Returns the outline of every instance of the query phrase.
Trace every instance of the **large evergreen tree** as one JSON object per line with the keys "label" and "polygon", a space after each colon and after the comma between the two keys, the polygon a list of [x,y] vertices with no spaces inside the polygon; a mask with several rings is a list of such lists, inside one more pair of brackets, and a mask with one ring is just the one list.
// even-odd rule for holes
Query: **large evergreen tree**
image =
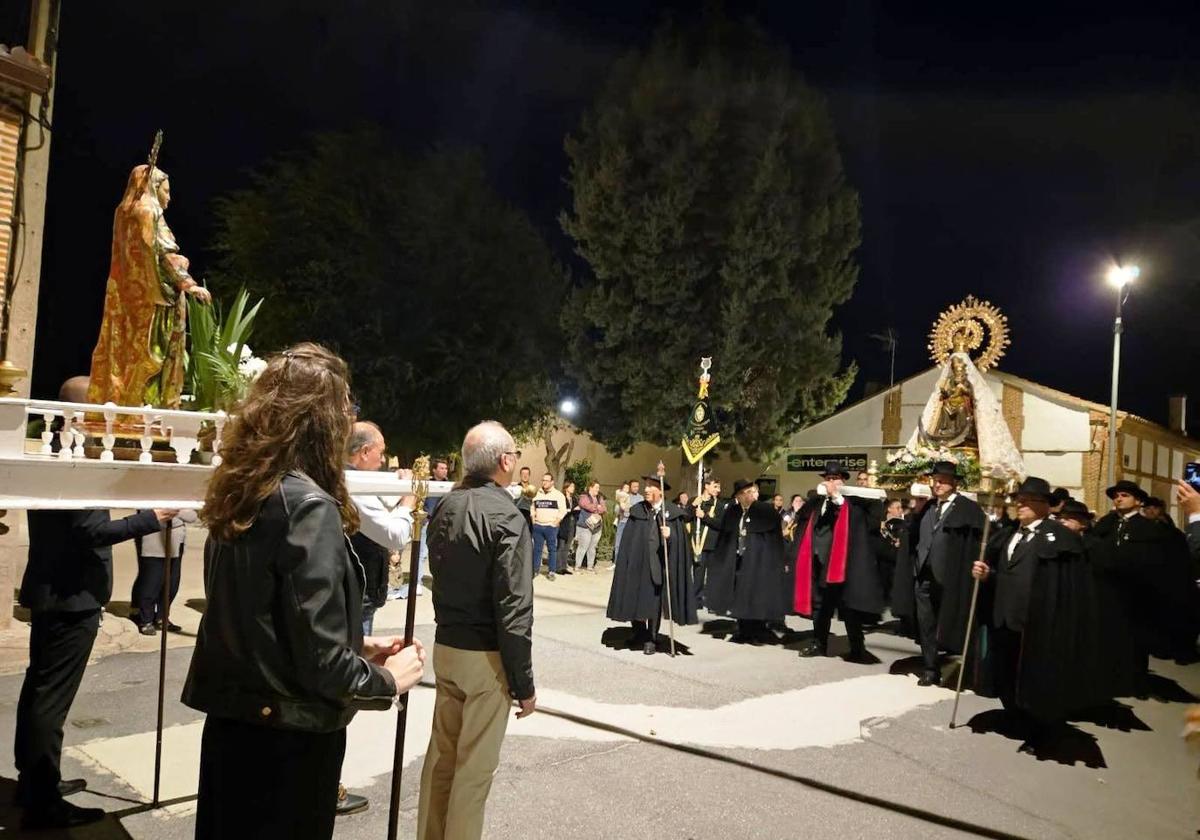
{"label": "large evergreen tree", "polygon": [[565,274],[536,230],[521,212],[503,202],[488,185],[480,157],[472,152],[436,152],[417,159],[403,154],[376,132],[318,135],[306,149],[271,162],[252,175],[252,186],[218,201],[219,286],[244,286],[266,298],[255,327],[255,349],[275,349],[303,339],[324,342],[348,359],[363,417],[379,423],[392,445],[405,454],[454,451],[471,423],[495,418],[519,433],[553,410],[552,378],[559,352],[558,320],[566,285]]}
{"label": "large evergreen tree", "polygon": [[711,17],[696,32],[661,31],[648,49],[623,58],[576,134],[567,138],[573,208],[561,221],[593,275],[572,293],[562,316],[572,371],[588,409],[581,423],[612,451],[629,450],[636,441],[678,442],[694,390],[700,355],[713,355],[714,405],[723,418],[721,433],[752,457],[767,457],[783,445],[790,432],[832,411],[844,398],[855,370],[840,370],[840,337],[826,332],[833,307],[849,298],[858,272],[852,257],[860,232],[857,195],[845,182],[832,124],[822,97],[796,75],[784,54],[755,29]]}

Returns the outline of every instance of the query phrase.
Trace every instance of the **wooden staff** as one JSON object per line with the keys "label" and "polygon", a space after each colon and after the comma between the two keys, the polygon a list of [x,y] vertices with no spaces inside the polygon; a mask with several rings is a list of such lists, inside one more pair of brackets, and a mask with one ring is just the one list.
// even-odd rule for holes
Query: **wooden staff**
{"label": "wooden staff", "polygon": [[[980,578],[974,578],[974,582],[972,592],[961,661],[957,681],[950,725],[951,729],[955,728],[958,707],[968,660],[978,596],[981,582]],[[986,552],[992,521],[990,516],[985,514],[985,523],[981,538],[980,550],[978,558],[979,562],[985,562]],[[996,493],[992,493],[994,503]]]}
{"label": "wooden staff", "polygon": [[[669,636],[670,657],[675,657],[676,653],[674,631],[673,612],[671,602],[671,587],[669,573],[669,550],[667,536],[660,529],[660,536],[663,550],[664,570],[664,586],[666,601]],[[661,527],[665,529],[667,525],[667,515],[665,491],[665,464],[660,460],[657,465],[657,475],[661,494],[662,512]]]}
{"label": "wooden staff", "polygon": [[[421,456],[414,461],[412,485],[416,500],[413,517],[414,523],[410,548],[409,583],[404,635],[404,647],[410,647],[414,637],[417,588],[420,584],[419,569],[421,531],[426,516],[424,505],[428,490],[428,480],[430,476],[430,460],[428,456]],[[392,786],[389,809],[388,840],[396,840],[398,828],[409,693],[406,692],[398,697],[397,723],[392,776]]]}
{"label": "wooden staff", "polygon": [[171,549],[172,517],[159,532],[164,546],[163,571],[163,583],[159,613],[161,617],[159,676],[158,689],[155,758],[152,805],[157,808],[160,804],[160,789],[162,746],[164,721],[165,680],[170,601]]}

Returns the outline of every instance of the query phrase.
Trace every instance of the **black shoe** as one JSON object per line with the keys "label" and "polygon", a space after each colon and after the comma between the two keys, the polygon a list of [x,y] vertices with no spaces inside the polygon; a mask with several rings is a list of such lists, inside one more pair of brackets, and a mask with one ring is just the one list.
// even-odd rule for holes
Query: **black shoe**
{"label": "black shoe", "polygon": [[[167,622],[167,631],[173,633],[178,633],[182,632],[182,627],[172,622]],[[162,620],[155,620],[154,625],[156,629],[161,630],[162,626]]]}
{"label": "black shoe", "polygon": [[141,635],[150,636],[156,635],[158,631],[153,624],[143,624],[139,626],[138,630]]}
{"label": "black shoe", "polygon": [[344,816],[366,811],[369,805],[369,801],[366,797],[350,793],[346,789],[343,785],[339,784],[338,789],[338,798],[336,808],[336,816]]}
{"label": "black shoe", "polygon": [[76,779],[62,780],[58,783],[58,791],[60,796],[65,797],[81,792],[87,788],[87,780],[80,778]]}
{"label": "black shoe", "polygon": [[870,665],[879,663],[879,659],[875,657],[864,649],[860,650],[852,651],[844,657],[844,661],[855,664]]}
{"label": "black shoe", "polygon": [[828,655],[825,647],[816,642],[811,642],[800,650],[800,656],[807,658],[818,657],[824,657]]}
{"label": "black shoe", "polygon": [[925,672],[918,680],[918,686],[940,686],[941,682],[940,674],[935,671]]}
{"label": "black shoe", "polygon": [[569,568],[566,567],[558,569],[558,574],[563,575],[572,575],[573,573]]}
{"label": "black shoe", "polygon": [[102,821],[105,817],[105,810],[97,808],[81,808],[63,800],[58,800],[52,805],[37,809],[25,810],[22,819],[22,829],[29,830],[76,827]]}
{"label": "black shoe", "polygon": [[646,641],[643,645],[643,653],[646,655],[654,655],[656,652],[656,644],[652,641]]}

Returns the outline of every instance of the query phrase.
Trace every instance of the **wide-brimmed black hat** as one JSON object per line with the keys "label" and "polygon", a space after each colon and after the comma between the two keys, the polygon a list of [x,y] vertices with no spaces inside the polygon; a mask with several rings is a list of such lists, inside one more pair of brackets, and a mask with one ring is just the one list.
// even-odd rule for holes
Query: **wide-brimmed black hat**
{"label": "wide-brimmed black hat", "polygon": [[664,475],[663,479],[656,475],[643,475],[642,480],[643,486],[652,483],[656,486],[661,486],[661,488],[664,493],[671,489],[670,485],[666,480]]}
{"label": "wide-brimmed black hat", "polygon": [[733,485],[733,495],[735,496],[743,490],[749,487],[756,486],[756,482],[746,479],[736,479]]}
{"label": "wide-brimmed black hat", "polygon": [[1144,507],[1150,507],[1167,508],[1164,502],[1161,498],[1155,497],[1148,497],[1144,503]]}
{"label": "wide-brimmed black hat", "polygon": [[835,477],[839,477],[845,481],[849,480],[850,476],[849,472],[842,463],[835,460],[827,460],[820,474],[822,478]]}
{"label": "wide-brimmed black hat", "polygon": [[956,464],[948,461],[937,461],[926,472],[926,476],[943,475],[950,476],[958,480],[958,468]]}
{"label": "wide-brimmed black hat", "polygon": [[1065,503],[1072,499],[1069,491],[1063,487],[1057,487],[1051,495],[1051,500],[1052,504],[1060,504]]}
{"label": "wide-brimmed black hat", "polygon": [[1038,497],[1049,503],[1052,498],[1052,491],[1048,482],[1041,478],[1030,476],[1025,479],[1017,488],[1013,495],[1018,496],[1024,495]]}
{"label": "wide-brimmed black hat", "polygon": [[1149,495],[1137,484],[1129,480],[1120,480],[1114,485],[1106,489],[1105,494],[1110,499],[1114,499],[1117,492],[1124,492],[1131,495],[1144,504]]}
{"label": "wide-brimmed black hat", "polygon": [[1069,499],[1063,503],[1063,506],[1058,515],[1061,518],[1069,518],[1084,522],[1091,522],[1094,518],[1094,514],[1090,512],[1086,504],[1080,501],[1073,499]]}

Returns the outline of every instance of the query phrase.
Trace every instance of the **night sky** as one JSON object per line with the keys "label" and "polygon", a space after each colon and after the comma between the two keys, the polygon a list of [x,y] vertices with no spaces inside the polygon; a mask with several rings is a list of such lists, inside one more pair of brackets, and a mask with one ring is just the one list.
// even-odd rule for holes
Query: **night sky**
{"label": "night sky", "polygon": [[[862,274],[855,294],[834,319],[846,338],[844,357],[861,365],[855,398],[869,381],[888,381],[888,356],[869,335],[893,328],[898,332],[897,379],[927,367],[926,334],[938,311],[972,293],[999,305],[1011,319],[1013,345],[1000,369],[1106,404],[1108,398],[1113,294],[1102,275],[1114,258],[1139,262],[1143,274],[1128,303],[1121,406],[1165,423],[1168,394],[1192,392],[1190,428],[1200,428],[1200,342],[1196,336],[1200,296],[1200,54],[1189,39],[1200,19],[1195,4],[1073,4],[1072,11],[956,3],[809,2],[725,2],[731,17],[750,15],[791,50],[795,66],[830,102],[849,180],[863,200]],[[574,259],[555,218],[569,201],[563,143],[623,50],[645,43],[665,14],[682,21],[697,16],[701,2],[411,2],[283,0],[183,4],[124,2],[64,4],[34,391],[51,396],[64,376],[85,372],[100,321],[113,213],[131,166],[144,161],[155,128],[166,130],[160,165],[171,175],[174,201],[167,216],[198,277],[206,274],[213,197],[246,184],[245,171],[274,153],[296,147],[308,132],[375,123],[410,150],[466,145],[482,147],[493,182],[504,196],[527,211],[565,263]],[[11,11],[0,40],[13,42]]]}

